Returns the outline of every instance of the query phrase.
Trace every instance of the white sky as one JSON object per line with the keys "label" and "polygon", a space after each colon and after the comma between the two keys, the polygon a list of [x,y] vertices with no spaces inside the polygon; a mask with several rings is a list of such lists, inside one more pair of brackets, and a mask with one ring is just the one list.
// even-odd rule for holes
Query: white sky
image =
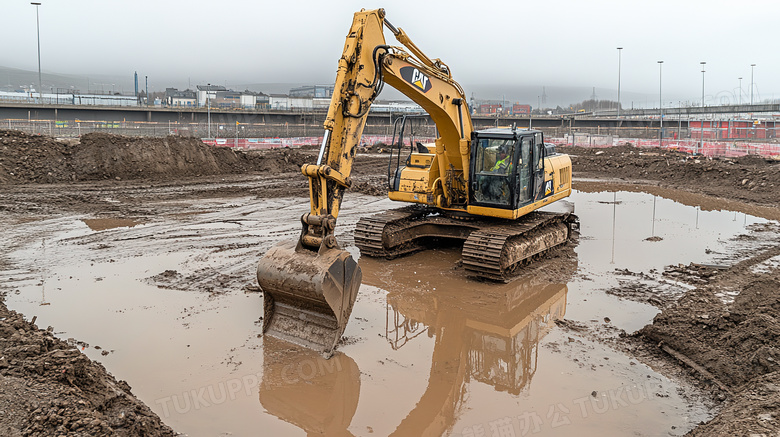
{"label": "white sky", "polygon": [[[749,94],[751,63],[755,63],[756,98],[780,97],[773,78],[780,74],[780,59],[774,51],[780,6],[779,1],[657,0],[652,2],[631,0],[483,1],[434,0],[410,1],[386,0],[381,3],[327,0],[246,1],[226,0],[215,2],[168,0],[43,0],[40,8],[42,65],[44,72],[75,74],[115,74],[132,76],[133,71],[156,78],[218,83],[269,83],[276,82],[331,83],[353,12],[365,8],[385,7],[389,21],[405,30],[424,52],[449,64],[455,78],[465,86],[476,85],[596,87],[614,92],[598,92],[600,99],[616,98],[618,67],[618,46],[622,46],[622,92],[658,95],[659,78],[658,60],[663,60],[663,100],[700,100],[702,75],[699,61],[706,61],[706,87],[708,99],[735,99],[741,75],[744,96]],[[0,7],[0,66],[37,71],[35,8],[28,1],[2,0]],[[389,44],[396,41],[386,32]]]}

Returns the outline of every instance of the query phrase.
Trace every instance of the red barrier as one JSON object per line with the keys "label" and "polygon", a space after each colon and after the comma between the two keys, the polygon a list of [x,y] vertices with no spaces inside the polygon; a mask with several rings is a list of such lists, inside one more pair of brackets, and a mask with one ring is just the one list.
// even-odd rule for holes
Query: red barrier
{"label": "red barrier", "polygon": [[[748,155],[771,156],[780,156],[780,144],[768,143],[731,142],[723,141],[711,141],[705,140],[702,144],[701,140],[693,139],[678,140],[664,139],[662,149],[673,150],[710,157],[736,157]],[[578,142],[576,146],[594,148],[598,148],[627,145],[645,148],[659,148],[659,140],[619,138],[615,138],[611,145],[590,145]],[[545,141],[560,145],[570,145],[566,138],[545,138]]]}
{"label": "red barrier", "polygon": [[[310,137],[274,138],[229,138],[201,139],[206,144],[221,147],[228,147],[246,149],[265,149],[285,147],[292,148],[299,148],[303,146],[319,146],[322,142],[322,136],[314,136]],[[382,144],[387,144],[391,143],[393,139],[391,136],[375,135],[363,135],[360,143],[362,146]],[[433,143],[436,139],[417,137],[416,141],[424,143]],[[409,145],[410,141],[408,138],[404,145]]]}
{"label": "red barrier", "polygon": [[[712,141],[706,141],[702,144],[700,140],[687,139],[685,140],[664,140],[662,148],[711,157],[735,157],[748,155],[775,156],[780,155],[780,144]],[[323,137],[312,136],[312,137],[276,138],[229,138],[203,139],[204,143],[220,147],[229,147],[245,149],[265,149],[285,147],[292,148],[299,148],[303,146],[320,146]],[[578,142],[578,146],[596,148],[602,148],[629,144],[637,147],[648,148],[659,148],[659,140],[616,138],[609,144],[590,145]],[[375,135],[364,135],[361,140],[361,146],[383,144],[389,144],[393,140],[391,136]],[[558,145],[565,145],[569,144],[565,138],[545,138],[545,141]],[[430,143],[434,142],[435,138],[416,138],[417,142]],[[404,145],[409,145],[408,138]]]}

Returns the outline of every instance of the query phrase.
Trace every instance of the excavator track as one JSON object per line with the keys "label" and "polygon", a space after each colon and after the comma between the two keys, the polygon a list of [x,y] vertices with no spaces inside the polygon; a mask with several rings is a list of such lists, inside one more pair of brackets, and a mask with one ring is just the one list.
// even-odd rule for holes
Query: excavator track
{"label": "excavator track", "polygon": [[508,281],[519,268],[531,259],[571,239],[577,228],[577,218],[572,214],[535,211],[510,224],[500,224],[486,227],[471,233],[464,243],[462,254],[464,267],[472,276],[498,281]]}
{"label": "excavator track", "polygon": [[448,238],[463,241],[462,259],[464,267],[471,276],[497,281],[506,281],[512,278],[517,269],[536,256],[566,242],[576,230],[577,218],[574,214],[535,211],[515,221],[478,218],[471,220],[456,219],[441,215],[434,209],[411,206],[385,212],[360,219],[355,229],[355,243],[363,255],[391,259],[427,248],[422,238],[429,237]]}
{"label": "excavator track", "polygon": [[390,259],[424,249],[422,245],[413,241],[409,241],[397,246],[388,248],[385,241],[390,233],[397,229],[401,229],[406,225],[429,214],[428,210],[414,206],[407,206],[360,219],[356,226],[354,236],[355,244],[361,251],[361,255]]}

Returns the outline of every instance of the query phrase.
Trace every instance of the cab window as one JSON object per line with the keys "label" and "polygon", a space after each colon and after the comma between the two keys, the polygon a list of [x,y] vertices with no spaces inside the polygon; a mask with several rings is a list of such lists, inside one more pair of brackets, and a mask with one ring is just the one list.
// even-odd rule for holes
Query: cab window
{"label": "cab window", "polygon": [[515,157],[516,141],[512,139],[480,139],[477,144],[474,166],[475,172],[473,184],[474,199],[478,202],[493,204],[507,207],[511,205],[513,191],[511,187],[513,179],[512,175],[516,166]]}
{"label": "cab window", "polygon": [[501,174],[506,175],[511,174],[513,167],[513,161],[515,146],[515,141],[508,139],[482,139],[479,143],[477,153],[477,172],[483,174]]}

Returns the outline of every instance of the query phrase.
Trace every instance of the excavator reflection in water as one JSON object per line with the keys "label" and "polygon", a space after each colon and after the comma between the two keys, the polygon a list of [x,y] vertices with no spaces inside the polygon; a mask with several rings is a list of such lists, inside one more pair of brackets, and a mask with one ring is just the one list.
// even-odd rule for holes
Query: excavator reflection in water
{"label": "excavator reflection in water", "polygon": [[[454,425],[464,404],[472,380],[487,384],[498,390],[517,395],[527,387],[536,372],[539,342],[557,320],[565,316],[567,285],[560,283],[546,283],[538,280],[538,272],[505,285],[465,282],[457,273],[444,269],[424,286],[405,268],[395,268],[390,273],[381,261],[366,259],[364,266],[364,279],[367,284],[386,289],[394,289],[387,294],[386,337],[392,349],[400,349],[424,334],[435,339],[427,388],[416,405],[390,434],[397,436],[438,436],[447,433]],[[264,348],[264,374],[259,397],[266,411],[305,430],[308,434],[351,435],[349,428],[360,398],[360,372],[354,360],[340,350],[328,361],[322,359],[317,353],[266,337]],[[432,270],[451,262],[447,257],[426,257],[425,264]],[[369,399],[362,401],[380,405],[385,399]],[[576,263],[568,261],[567,272],[576,270]],[[440,292],[430,291],[433,286]]]}
{"label": "excavator reflection in water", "polygon": [[267,412],[306,431],[310,435],[343,436],[354,435],[347,430],[357,409],[360,392],[360,371],[354,360],[342,352],[337,352],[328,361],[309,349],[302,348],[272,337],[264,337],[264,347],[263,378],[259,394],[259,400]]}

